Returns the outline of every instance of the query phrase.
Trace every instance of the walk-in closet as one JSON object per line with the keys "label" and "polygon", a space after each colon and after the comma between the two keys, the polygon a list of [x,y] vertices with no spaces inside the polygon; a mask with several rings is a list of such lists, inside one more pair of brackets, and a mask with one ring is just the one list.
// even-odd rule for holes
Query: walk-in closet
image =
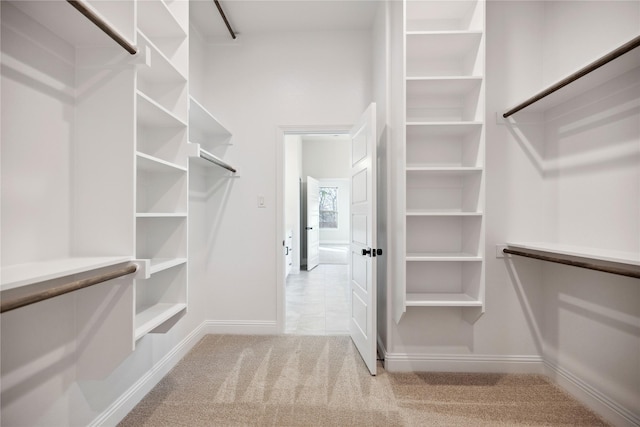
{"label": "walk-in closet", "polygon": [[[640,426],[640,0],[118,0],[2,0],[0,42],[0,423],[4,426],[101,426],[122,425],[315,424],[567,425]],[[335,188],[344,198],[323,211],[341,224],[325,221],[324,242],[341,250],[337,265],[306,274],[323,279],[321,314],[316,303],[292,308],[292,300],[316,292],[302,280],[304,247],[314,227],[303,220],[301,187],[315,174],[323,186]],[[309,161],[301,154],[303,141],[314,142]],[[323,165],[314,172],[302,164],[315,159]],[[340,158],[328,146],[340,138]],[[315,188],[308,202],[320,210]],[[302,319],[320,319],[321,325],[303,323]]]}

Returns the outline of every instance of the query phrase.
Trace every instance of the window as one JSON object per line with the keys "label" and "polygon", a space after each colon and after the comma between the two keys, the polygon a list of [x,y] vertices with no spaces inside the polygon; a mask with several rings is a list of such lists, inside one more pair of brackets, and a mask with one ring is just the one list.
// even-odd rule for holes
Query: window
{"label": "window", "polygon": [[323,228],[338,229],[338,187],[319,187],[319,227]]}

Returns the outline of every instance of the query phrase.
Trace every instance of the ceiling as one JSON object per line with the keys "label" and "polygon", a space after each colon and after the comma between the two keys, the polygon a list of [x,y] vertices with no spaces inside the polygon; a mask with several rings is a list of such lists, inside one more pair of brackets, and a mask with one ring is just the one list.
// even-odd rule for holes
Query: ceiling
{"label": "ceiling", "polygon": [[[244,34],[261,34],[273,32],[317,31],[346,30],[361,30],[371,28],[379,2],[375,0],[220,0],[221,5],[233,29],[240,37]],[[213,0],[190,0],[190,7],[191,20],[205,37],[210,38],[230,37],[222,19],[216,8]]]}

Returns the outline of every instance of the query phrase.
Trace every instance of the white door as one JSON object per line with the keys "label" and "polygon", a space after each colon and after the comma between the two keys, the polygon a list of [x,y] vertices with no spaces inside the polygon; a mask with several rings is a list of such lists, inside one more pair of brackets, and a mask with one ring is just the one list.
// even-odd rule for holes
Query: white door
{"label": "white door", "polygon": [[375,263],[378,252],[376,246],[376,104],[372,103],[351,131],[351,242],[350,246],[351,258],[351,278],[350,282],[351,302],[350,335],[372,375],[376,375],[376,344],[377,340],[376,321],[376,267]]}
{"label": "white door", "polygon": [[320,251],[319,246],[319,181],[311,177],[307,176],[307,220],[306,224],[307,242],[307,271],[309,271],[316,267],[319,263],[319,255]]}

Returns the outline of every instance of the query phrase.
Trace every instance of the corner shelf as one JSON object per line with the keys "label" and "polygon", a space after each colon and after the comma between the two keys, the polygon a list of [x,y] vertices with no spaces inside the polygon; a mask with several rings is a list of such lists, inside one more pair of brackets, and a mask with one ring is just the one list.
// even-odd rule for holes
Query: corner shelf
{"label": "corner shelf", "polygon": [[211,151],[213,147],[227,143],[230,139],[232,135],[230,131],[225,128],[203,105],[190,95],[189,98],[189,142],[201,144],[207,151]]}
{"label": "corner shelf", "polygon": [[134,340],[136,341],[181,312],[187,309],[187,303],[159,303],[151,306],[142,308],[135,316],[135,327]]}
{"label": "corner shelf", "polygon": [[640,42],[640,35],[639,35],[566,77],[506,111],[502,116],[506,118],[524,109],[534,112],[540,112],[545,111],[570,99],[590,88],[595,87],[624,73],[640,66]]}
{"label": "corner shelf", "polygon": [[150,268],[149,270],[150,274],[154,274],[177,266],[182,265],[187,263],[187,258],[155,258],[150,260]]}
{"label": "corner shelf", "polygon": [[174,114],[158,103],[146,94],[139,90],[137,91],[138,105],[138,122],[143,125],[153,127],[165,128],[178,127],[188,127],[187,123],[180,119]]}
{"label": "corner shelf", "polygon": [[483,214],[482,212],[472,211],[443,210],[414,210],[406,209],[406,215],[409,216],[458,216],[463,217],[468,216],[472,217],[477,216],[482,216]]}
{"label": "corner shelf", "polygon": [[483,257],[479,255],[468,253],[407,253],[406,258],[406,262],[478,262],[483,262]]}
{"label": "corner shelf", "polygon": [[406,302],[406,306],[423,307],[483,307],[483,302],[468,295],[463,293],[435,293],[407,293]]}
{"label": "corner shelf", "polygon": [[138,161],[137,165],[138,169],[148,172],[187,172],[187,168],[158,158],[141,152],[136,153]]}

